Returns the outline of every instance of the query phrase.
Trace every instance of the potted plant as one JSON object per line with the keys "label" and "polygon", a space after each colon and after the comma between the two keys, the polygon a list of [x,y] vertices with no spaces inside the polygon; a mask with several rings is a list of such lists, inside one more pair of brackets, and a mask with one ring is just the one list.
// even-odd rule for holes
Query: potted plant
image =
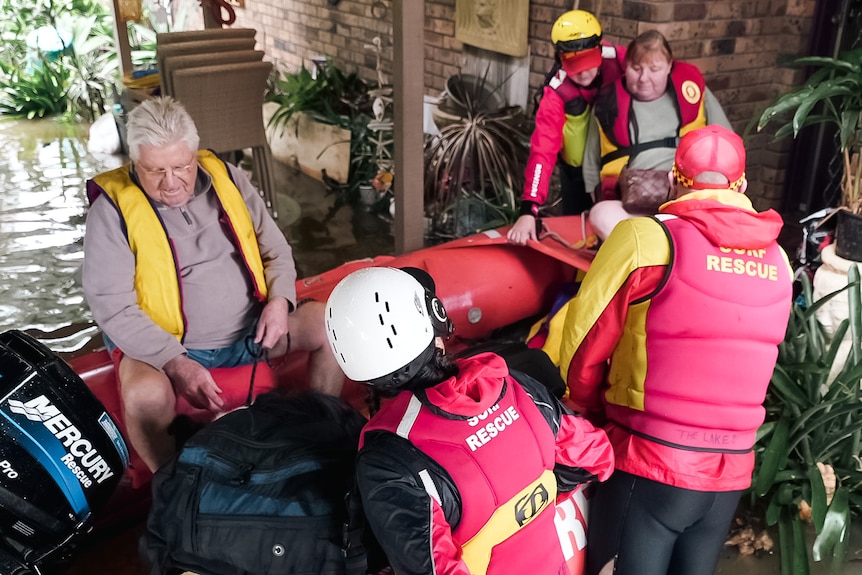
{"label": "potted plant", "polygon": [[[290,128],[302,152],[308,152],[313,148],[312,160],[318,160],[319,177],[337,197],[333,210],[358,198],[360,184],[371,182],[376,172],[371,157],[373,132],[368,128],[372,118],[372,100],[369,94],[374,86],[364,81],[356,73],[346,74],[328,60],[324,65],[319,66],[315,75],[304,67],[296,72],[284,72],[275,79],[266,98],[271,112],[267,125],[272,142]],[[320,159],[326,154],[338,155],[338,148],[343,147],[349,151],[345,174],[336,174],[336,168],[326,174],[326,163]],[[326,130],[309,130],[310,134],[300,134],[300,128],[310,122],[325,126]],[[321,141],[309,142],[300,141],[307,136],[316,138]]]}
{"label": "potted plant", "polygon": [[[860,401],[860,379],[862,372],[862,308],[858,268],[852,264],[847,286],[814,302],[808,276],[801,275],[802,292],[793,305],[785,339],[779,346],[779,356],[765,402],[766,420],[758,432],[756,463],[751,491],[752,503],[764,512],[767,524],[778,528],[782,575],[809,575],[810,560],[845,559],[852,512],[859,513],[862,477],[859,464],[862,453],[862,405]],[[819,307],[844,290],[848,290],[849,318],[842,322],[830,341],[815,316]],[[849,352],[843,351],[842,340],[848,331],[852,334]],[[841,369],[831,369],[840,362]]]}
{"label": "potted plant", "polygon": [[434,116],[440,134],[425,140],[425,195],[426,215],[430,221],[433,234],[440,238],[459,237],[512,222],[517,214],[517,198],[522,187],[529,147],[525,128],[526,120],[520,106],[506,106],[497,91],[486,86],[487,73],[483,77],[461,74],[451,77]]}
{"label": "potted plant", "polygon": [[269,121],[270,126],[283,128],[296,113],[305,113],[320,121],[327,123],[342,123],[345,117],[351,116],[354,110],[363,106],[368,107],[368,84],[354,73],[346,74],[328,60],[325,64],[318,66],[315,74],[303,66],[298,72],[284,72],[276,78],[267,97],[267,101],[277,103],[278,107],[273,114]]}
{"label": "potted plant", "polygon": [[843,172],[841,182],[841,203],[838,210],[836,232],[836,252],[840,257],[862,262],[862,191],[859,186],[862,179],[862,165],[859,161],[860,133],[862,126],[862,48],[842,53],[837,57],[804,57],[796,60],[795,65],[815,67],[815,71],[802,87],[783,95],[763,111],[759,119],[757,128],[760,132],[772,121],[792,113],[792,118],[775,131],[778,138],[791,135],[795,138],[803,127],[817,124],[831,124],[837,129],[839,149],[843,159]]}

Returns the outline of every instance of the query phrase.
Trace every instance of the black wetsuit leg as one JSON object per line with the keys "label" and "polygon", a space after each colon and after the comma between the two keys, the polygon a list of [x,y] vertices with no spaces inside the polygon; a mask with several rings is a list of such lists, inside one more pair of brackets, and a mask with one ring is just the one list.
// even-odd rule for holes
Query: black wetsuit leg
{"label": "black wetsuit leg", "polygon": [[599,485],[596,494],[590,501],[586,571],[586,575],[596,575],[607,562],[616,557],[614,574],[619,575],[713,575],[742,491],[702,492],[673,487],[616,470],[608,481]]}
{"label": "black wetsuit leg", "polygon": [[562,211],[562,215],[575,215],[580,214],[591,208],[593,203],[590,195],[586,193],[582,167],[574,167],[562,161],[558,161],[561,189]]}

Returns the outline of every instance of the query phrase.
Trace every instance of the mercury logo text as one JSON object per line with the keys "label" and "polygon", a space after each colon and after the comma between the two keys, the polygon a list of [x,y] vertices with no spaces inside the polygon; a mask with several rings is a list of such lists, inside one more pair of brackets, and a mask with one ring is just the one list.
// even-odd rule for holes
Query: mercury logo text
{"label": "mercury logo text", "polygon": [[94,481],[99,484],[114,475],[108,464],[94,447],[90,441],[82,436],[81,431],[43,395],[25,402],[10,399],[8,403],[11,412],[23,415],[29,420],[42,423],[63,445],[67,449],[67,453],[60,458],[63,464],[72,471],[83,487],[89,488]]}

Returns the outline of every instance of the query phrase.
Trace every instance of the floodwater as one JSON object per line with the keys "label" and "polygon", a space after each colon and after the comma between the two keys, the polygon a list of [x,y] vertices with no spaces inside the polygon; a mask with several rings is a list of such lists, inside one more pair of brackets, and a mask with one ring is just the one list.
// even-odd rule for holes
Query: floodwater
{"label": "floodwater", "polygon": [[92,336],[93,328],[84,329],[92,320],[84,301],[80,278],[86,205],[84,182],[94,174],[121,165],[123,157],[107,155],[97,156],[87,150],[88,126],[64,123],[56,119],[17,121],[0,118],[0,255],[0,331],[12,329],[52,331],[65,326],[80,325],[83,331],[67,340],[58,341],[61,350],[75,349]]}
{"label": "floodwater", "polygon": [[[65,123],[57,119],[11,120],[0,117],[0,310],[0,332],[10,329],[25,330],[46,342],[53,350],[63,354],[87,351],[98,332],[83,296],[81,272],[87,203],[85,181],[102,171],[120,166],[128,159],[124,156],[89,152],[89,125]],[[321,183],[277,161],[275,168],[280,226],[290,240],[300,277],[313,275],[351,260],[392,253],[394,246],[390,222],[383,213],[360,207],[354,210],[347,206],[331,213],[335,199]]]}

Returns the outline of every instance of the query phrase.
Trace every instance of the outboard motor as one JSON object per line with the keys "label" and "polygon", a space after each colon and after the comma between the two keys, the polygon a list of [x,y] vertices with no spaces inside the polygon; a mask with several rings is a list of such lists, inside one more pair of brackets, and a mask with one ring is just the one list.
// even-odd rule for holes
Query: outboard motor
{"label": "outboard motor", "polygon": [[0,575],[20,575],[39,572],[39,565],[72,549],[79,537],[92,529],[95,516],[109,499],[121,479],[129,460],[128,450],[115,422],[84,382],[64,361],[35,339],[19,331],[11,330],[0,334]]}

